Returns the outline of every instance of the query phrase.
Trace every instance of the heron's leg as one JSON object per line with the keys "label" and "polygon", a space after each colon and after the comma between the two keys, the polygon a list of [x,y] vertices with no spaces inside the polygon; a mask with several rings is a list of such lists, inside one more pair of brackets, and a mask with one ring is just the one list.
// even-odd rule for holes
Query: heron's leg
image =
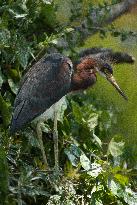
{"label": "heron's leg", "polygon": [[49,169],[47,159],[44,148],[42,137],[42,133],[41,126],[40,122],[37,123],[37,129],[36,127],[38,139],[39,141],[40,147],[42,154],[45,167],[45,169]]}
{"label": "heron's leg", "polygon": [[55,170],[58,171],[59,165],[58,149],[58,137],[57,122],[57,111],[55,105],[54,107],[54,130],[53,134],[54,144],[54,151],[55,165]]}

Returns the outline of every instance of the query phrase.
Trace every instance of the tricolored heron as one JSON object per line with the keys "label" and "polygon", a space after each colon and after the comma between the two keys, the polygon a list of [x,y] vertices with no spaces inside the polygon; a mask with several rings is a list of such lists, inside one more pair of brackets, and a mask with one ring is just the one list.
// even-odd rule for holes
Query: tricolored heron
{"label": "tricolored heron", "polygon": [[[111,53],[109,61],[116,61],[115,55],[109,51],[104,52],[100,50],[100,52],[94,52],[88,49],[81,53],[80,54],[80,59],[73,64],[71,60],[67,57],[58,53],[50,54],[41,58],[38,62],[31,67],[25,75],[22,80],[14,104],[14,111],[13,115],[10,129],[12,134],[13,133],[21,129],[25,125],[30,122],[35,118],[43,113],[62,98],[64,96],[68,93],[79,90],[83,90],[88,88],[96,83],[97,78],[96,74],[98,73],[107,79],[107,81],[111,83],[120,94],[123,98],[127,100],[127,98],[123,91],[121,90],[113,76],[113,70],[111,66],[107,62],[108,54]],[[55,154],[55,165],[58,166],[58,156],[57,151],[58,147],[57,138],[57,117],[55,111],[54,126],[54,130],[55,148],[54,146]],[[37,133],[39,137],[41,149],[43,156],[44,161],[47,166],[47,161],[46,156],[44,150],[42,139],[42,132],[38,122],[37,129]]]}

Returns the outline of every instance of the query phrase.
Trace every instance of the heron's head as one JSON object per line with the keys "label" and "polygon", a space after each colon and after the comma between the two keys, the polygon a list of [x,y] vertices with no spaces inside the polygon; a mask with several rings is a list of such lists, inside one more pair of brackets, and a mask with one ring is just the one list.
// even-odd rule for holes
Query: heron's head
{"label": "heron's head", "polygon": [[101,63],[97,68],[97,72],[111,83],[120,94],[126,101],[128,99],[124,92],[123,92],[117,83],[113,75],[113,68],[107,63]]}

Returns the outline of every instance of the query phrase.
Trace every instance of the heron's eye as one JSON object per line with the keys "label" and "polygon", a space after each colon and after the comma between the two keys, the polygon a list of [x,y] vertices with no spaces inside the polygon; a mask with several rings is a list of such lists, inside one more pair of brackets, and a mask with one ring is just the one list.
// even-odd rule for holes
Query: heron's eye
{"label": "heron's eye", "polygon": [[92,69],[90,67],[86,67],[85,69],[86,71],[90,71]]}
{"label": "heron's eye", "polygon": [[104,69],[102,69],[105,74],[113,74],[113,70],[111,66],[109,64],[105,64],[103,68]]}
{"label": "heron's eye", "polygon": [[70,71],[71,70],[73,69],[73,65],[72,62],[67,61],[67,63],[69,67]]}

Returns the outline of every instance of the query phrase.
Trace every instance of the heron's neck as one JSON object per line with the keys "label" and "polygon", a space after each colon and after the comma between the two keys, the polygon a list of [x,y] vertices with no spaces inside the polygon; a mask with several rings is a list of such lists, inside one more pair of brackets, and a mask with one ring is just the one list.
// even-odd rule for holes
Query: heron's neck
{"label": "heron's neck", "polygon": [[86,58],[81,59],[81,61],[75,65],[74,72],[72,76],[71,87],[71,91],[81,90],[86,89],[91,86],[96,82],[96,75],[94,71],[94,69],[95,63],[93,59],[89,58],[86,57]]}

